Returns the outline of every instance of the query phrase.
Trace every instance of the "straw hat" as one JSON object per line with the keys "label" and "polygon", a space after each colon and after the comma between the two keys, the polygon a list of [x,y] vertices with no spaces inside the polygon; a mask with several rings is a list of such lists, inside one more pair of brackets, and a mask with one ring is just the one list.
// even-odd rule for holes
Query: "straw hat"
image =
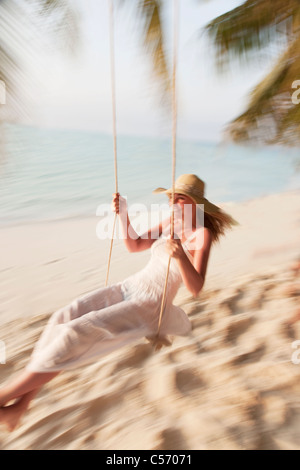
{"label": "straw hat", "polygon": [[[204,212],[215,214],[220,213],[221,209],[209,201],[204,197],[205,184],[200,178],[193,174],[183,174],[176,179],[175,185],[175,189],[174,193],[184,194],[189,197],[197,204],[203,204],[204,208]],[[168,189],[163,188],[159,187],[154,190],[153,193],[164,193],[168,195],[168,196],[172,195],[172,188]]]}

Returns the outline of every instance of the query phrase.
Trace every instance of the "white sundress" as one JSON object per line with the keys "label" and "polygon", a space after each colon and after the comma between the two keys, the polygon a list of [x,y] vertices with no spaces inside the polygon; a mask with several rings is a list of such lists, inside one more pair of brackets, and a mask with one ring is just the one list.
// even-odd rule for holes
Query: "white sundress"
{"label": "white sundress", "polygon": [[[149,262],[142,270],[111,286],[103,287],[83,295],[73,301],[68,305],[54,312],[37,343],[27,366],[28,370],[38,372],[46,372],[70,369],[92,362],[109,353],[141,338],[155,335],[157,332],[159,316],[169,256],[165,248],[167,238],[163,235],[151,245],[151,256]],[[161,336],[173,335],[186,336],[191,332],[191,323],[184,310],[172,303],[183,279],[182,278],[176,260],[172,257],[167,285],[165,309],[163,313],[160,331]],[[195,231],[182,245],[192,263],[192,257],[187,248],[188,243],[193,239],[197,231]]]}

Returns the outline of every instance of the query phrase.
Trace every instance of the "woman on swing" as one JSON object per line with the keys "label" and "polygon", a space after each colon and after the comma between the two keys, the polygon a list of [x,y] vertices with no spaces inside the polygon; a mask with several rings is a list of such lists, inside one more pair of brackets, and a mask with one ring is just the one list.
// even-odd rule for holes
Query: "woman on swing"
{"label": "woman on swing", "polygon": [[[118,193],[113,195],[112,209],[119,214],[120,222],[125,235],[124,242],[129,252],[138,252],[151,248],[151,257],[145,268],[121,282],[95,290],[78,298],[52,315],[34,350],[28,365],[20,375],[0,389],[0,421],[11,431],[16,427],[31,401],[43,386],[63,370],[71,369],[91,362],[125,345],[144,337],[151,338],[156,336],[168,261],[171,255],[171,260],[166,293],[164,309],[159,332],[162,339],[170,335],[188,335],[191,329],[190,321],[184,311],[172,303],[182,281],[193,296],[197,296],[203,287],[211,247],[228,228],[237,223],[232,217],[204,198],[204,182],[195,175],[189,174],[180,176],[176,181],[174,195],[174,235],[170,238],[170,219],[166,220],[142,236],[138,236],[131,226],[127,211],[121,207],[123,200]],[[165,192],[172,205],[172,189],[157,188],[154,192]],[[183,219],[188,205],[191,216],[188,221]],[[199,223],[198,210],[202,211],[204,223]],[[203,204],[200,210],[197,204]]]}

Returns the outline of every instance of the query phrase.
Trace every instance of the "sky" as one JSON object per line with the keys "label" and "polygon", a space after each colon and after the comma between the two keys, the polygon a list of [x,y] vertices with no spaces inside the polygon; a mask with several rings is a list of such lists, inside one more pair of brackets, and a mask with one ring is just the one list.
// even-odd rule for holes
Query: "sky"
{"label": "sky", "polygon": [[[272,59],[266,55],[248,65],[246,69],[235,65],[224,75],[218,74],[214,64],[214,50],[208,39],[200,34],[204,25],[217,16],[239,5],[242,1],[232,0],[179,0],[179,38],[177,80],[178,114],[177,132],[179,137],[190,140],[209,141],[216,141],[220,140],[224,126],[244,109],[247,103],[249,92],[269,70],[272,64]],[[39,85],[32,116],[32,124],[44,127],[79,130],[112,134],[112,113],[108,0],[76,0],[80,18],[80,47],[76,54],[71,56],[53,51],[43,58],[43,75],[39,69]],[[141,39],[135,14],[135,2],[126,0],[123,7],[115,8],[115,50],[116,72],[117,126],[118,134],[144,136],[165,137],[171,134],[171,112],[161,106],[157,83],[153,79],[150,63],[141,46]],[[172,61],[173,19],[172,0],[165,0],[163,18],[165,30],[166,51],[171,64]]]}

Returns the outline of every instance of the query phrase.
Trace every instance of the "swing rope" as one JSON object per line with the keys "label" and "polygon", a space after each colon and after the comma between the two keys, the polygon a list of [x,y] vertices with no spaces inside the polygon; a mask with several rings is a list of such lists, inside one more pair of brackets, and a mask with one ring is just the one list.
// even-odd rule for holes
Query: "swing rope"
{"label": "swing rope", "polygon": [[[112,107],[113,134],[114,163],[115,185],[115,193],[119,192],[118,191],[118,183],[117,160],[117,142],[116,119],[116,99],[115,72],[114,33],[114,17],[113,0],[109,0],[110,34],[110,52],[111,74]],[[117,213],[115,212],[109,253],[106,277],[105,286],[107,286],[113,245],[114,236],[117,217]]]}
{"label": "swing rope", "polygon": [[[173,59],[172,82],[172,199],[171,226],[171,238],[174,238],[174,213],[175,191],[176,152],[177,124],[177,67],[178,45],[178,32],[179,10],[179,5],[178,0],[173,0],[174,12],[173,14],[174,18],[173,22],[174,26],[173,37]],[[115,179],[115,192],[118,192],[117,157],[117,143],[116,120],[116,104],[115,81],[115,64],[114,41],[114,17],[113,0],[109,0],[110,30],[110,50],[111,72],[112,105],[113,127],[113,136]],[[166,339],[160,336],[161,324],[165,305],[166,293],[172,256],[170,254],[168,262],[160,311],[157,331],[156,336],[152,338],[148,338],[156,350],[160,349],[163,345],[168,345],[171,343]],[[105,286],[107,286],[110,266],[114,235],[117,216],[117,213],[115,212],[108,262]]]}
{"label": "swing rope", "polygon": [[[174,213],[175,191],[176,154],[177,123],[177,67],[178,45],[178,30],[179,8],[178,0],[173,0],[174,10],[173,17],[174,15],[173,23],[174,27],[173,36],[173,60],[172,83],[172,201],[171,224],[171,239],[174,235]],[[171,260],[173,256],[169,256],[164,287],[159,318],[157,333],[153,343],[157,350],[161,347],[159,338],[162,320],[163,313],[165,305],[165,300]]]}

